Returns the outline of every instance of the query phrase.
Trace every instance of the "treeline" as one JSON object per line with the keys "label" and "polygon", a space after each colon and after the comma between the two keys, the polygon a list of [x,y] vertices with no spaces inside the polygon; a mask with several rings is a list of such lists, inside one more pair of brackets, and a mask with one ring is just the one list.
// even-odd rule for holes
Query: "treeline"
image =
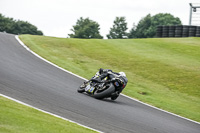
{"label": "treeline", "polygon": [[[156,35],[156,30],[157,26],[162,25],[180,25],[182,24],[179,18],[167,13],[160,13],[153,16],[149,14],[140,20],[138,24],[136,25],[134,24],[130,31],[126,31],[128,30],[126,19],[125,17],[116,17],[113,23],[113,25],[110,29],[109,33],[107,34],[107,38],[110,39],[115,39],[136,38],[148,38],[155,37]],[[37,27],[27,22],[19,20],[14,20],[13,18],[9,18],[4,16],[0,13],[0,32],[5,32],[15,34],[26,34],[39,35],[43,35],[42,31],[38,30]],[[83,19],[85,18],[79,17],[81,18],[77,20],[76,24],[72,27],[71,31],[73,32],[72,34],[68,34],[70,38],[87,38],[85,39],[96,38],[101,39],[104,37],[100,34],[99,29],[100,31],[100,25],[96,22],[87,18]]]}
{"label": "treeline", "polygon": [[0,13],[0,32],[4,32],[14,34],[26,34],[39,35],[43,35],[42,31],[38,30],[37,27],[27,22],[19,20],[14,20],[13,18],[9,18],[4,16]]}
{"label": "treeline", "polygon": [[[160,13],[153,16],[152,16],[149,14],[143,18],[139,21],[138,25],[133,25],[133,26],[130,31],[128,31],[126,19],[125,17],[116,17],[116,18],[113,25],[110,29],[109,34],[107,34],[107,38],[110,39],[115,39],[134,38],[148,38],[155,37],[156,35],[156,30],[157,26],[162,25],[180,25],[182,24],[179,18],[167,13],[163,14],[164,13]],[[96,22],[87,18],[85,19],[81,17],[73,27],[71,30],[73,32],[72,34],[68,34],[70,38],[88,38],[86,39],[95,38],[99,38],[99,39],[103,38],[100,34],[99,29],[100,31],[100,25]]]}

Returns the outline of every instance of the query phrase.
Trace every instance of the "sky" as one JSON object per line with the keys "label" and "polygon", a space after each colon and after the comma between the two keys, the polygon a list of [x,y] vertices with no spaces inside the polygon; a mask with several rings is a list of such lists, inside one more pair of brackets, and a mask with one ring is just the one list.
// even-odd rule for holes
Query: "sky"
{"label": "sky", "polygon": [[0,13],[6,17],[14,18],[16,20],[20,20],[27,21],[35,26],[44,33],[45,36],[62,37],[66,38],[70,34],[74,32],[70,31],[80,17],[87,18],[87,17],[91,20],[96,21],[100,26],[100,33],[106,40],[106,35],[109,33],[110,29],[113,25],[113,21],[114,21],[116,17],[125,17],[129,29],[126,31],[129,31],[133,26],[133,24],[137,25],[140,20],[144,17],[149,14],[152,16],[159,13],[170,13],[175,17],[179,17],[183,25],[189,25],[189,14],[190,8],[189,3],[200,3],[200,0],[0,0]]}

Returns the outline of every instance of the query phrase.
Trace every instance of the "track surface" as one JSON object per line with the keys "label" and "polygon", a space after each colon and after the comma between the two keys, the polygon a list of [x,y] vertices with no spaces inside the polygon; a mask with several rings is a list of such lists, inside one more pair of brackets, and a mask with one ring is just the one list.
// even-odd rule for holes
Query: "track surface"
{"label": "track surface", "polygon": [[58,115],[104,132],[117,133],[124,133],[128,132],[135,133],[200,133],[200,125],[178,117],[169,114],[152,108],[127,98],[121,96],[114,102],[108,99],[104,100],[97,100],[84,94],[80,94],[76,91],[78,86],[83,83],[83,80],[65,72],[41,60],[29,52],[17,42],[14,35],[0,33],[0,93],[11,97],[36,107]]}

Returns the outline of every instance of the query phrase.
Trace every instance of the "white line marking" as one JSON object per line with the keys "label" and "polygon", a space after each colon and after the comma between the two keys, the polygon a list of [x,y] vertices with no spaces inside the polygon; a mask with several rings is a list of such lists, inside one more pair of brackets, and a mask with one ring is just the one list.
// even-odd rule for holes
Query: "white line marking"
{"label": "white line marking", "polygon": [[151,107],[160,111],[173,115],[186,120],[193,122],[197,124],[200,124],[199,122],[192,120],[188,118],[183,117],[181,116],[167,111],[156,107],[143,102],[128,96],[124,94],[120,94],[122,95],[123,95],[123,96],[138,102],[150,107]]}
{"label": "white line marking", "polygon": [[[71,72],[64,69],[56,65],[51,62],[50,62],[47,60],[43,58],[28,48],[18,37],[18,35],[15,36],[17,40],[18,40],[20,44],[33,54],[37,56],[39,58],[52,65],[64,71],[80,78],[84,80],[88,80],[84,78]],[[200,124],[200,122],[195,121],[181,116],[167,111],[161,109],[156,107],[143,102],[128,96],[124,94],[119,94],[121,95],[128,98],[143,104],[145,105],[164,112],[167,113],[169,113],[170,114],[186,120],[199,124]]]}
{"label": "white line marking", "polygon": [[45,59],[37,54],[31,50],[19,39],[18,35],[15,36],[15,37],[20,44],[27,50],[39,58],[48,63],[54,66],[55,67],[56,67],[62,70],[75,76],[84,80],[88,80],[87,79],[73,73],[69,71],[67,71],[67,70],[60,67]]}
{"label": "white line marking", "polygon": [[65,118],[52,113],[46,111],[33,106],[25,103],[16,99],[10,97],[0,93],[0,96],[4,97],[11,100],[23,105],[24,105],[37,110],[47,114],[51,115],[55,117],[60,118],[66,121],[68,121],[72,123],[74,123],[78,125],[86,128],[100,133],[104,133],[103,132],[89,127],[76,122]]}

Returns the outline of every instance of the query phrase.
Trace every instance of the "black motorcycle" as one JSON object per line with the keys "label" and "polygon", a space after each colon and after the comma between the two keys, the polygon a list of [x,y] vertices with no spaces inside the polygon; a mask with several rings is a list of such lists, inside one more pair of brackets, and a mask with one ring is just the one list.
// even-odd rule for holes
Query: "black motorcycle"
{"label": "black motorcycle", "polygon": [[112,81],[114,82],[110,81],[106,81],[107,79],[102,80],[104,81],[99,82],[91,81],[87,81],[82,84],[78,89],[77,91],[80,93],[86,92],[88,94],[98,99],[111,98],[113,100],[114,100],[117,98],[112,95],[116,90],[115,88],[120,85],[119,84],[118,81]]}

